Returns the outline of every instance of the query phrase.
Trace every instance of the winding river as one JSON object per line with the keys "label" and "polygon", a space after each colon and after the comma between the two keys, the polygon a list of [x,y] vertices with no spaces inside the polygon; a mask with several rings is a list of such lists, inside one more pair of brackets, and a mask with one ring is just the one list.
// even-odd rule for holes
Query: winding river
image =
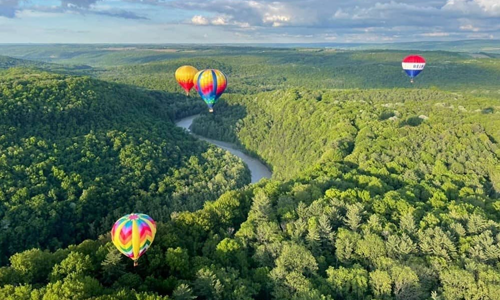
{"label": "winding river", "polygon": [[194,134],[190,131],[190,127],[194,119],[200,115],[193,115],[176,121],[177,126],[185,129],[194,136],[201,140],[205,141],[228,151],[234,155],[240,158],[245,162],[249,169],[251,173],[251,183],[255,183],[259,181],[263,178],[270,178],[272,175],[271,171],[263,164],[257,159],[251,157],[238,150],[236,146],[233,144],[206,138]]}

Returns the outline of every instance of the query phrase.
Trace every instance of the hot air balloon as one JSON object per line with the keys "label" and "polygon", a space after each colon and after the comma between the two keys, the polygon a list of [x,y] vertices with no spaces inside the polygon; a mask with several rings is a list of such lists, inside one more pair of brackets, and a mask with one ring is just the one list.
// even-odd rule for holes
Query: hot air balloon
{"label": "hot air balloon", "polygon": [[194,76],[198,71],[197,69],[191,66],[183,66],[179,68],[178,68],[175,73],[175,77],[180,86],[186,91],[186,95],[189,96],[189,93],[195,84],[193,80]]}
{"label": "hot air balloon", "polygon": [[227,86],[227,78],[225,74],[218,70],[212,69],[208,69],[198,72],[194,77],[196,86],[195,87],[201,97],[209,107],[209,111],[213,113],[213,106],[224,92]]}
{"label": "hot air balloon", "polygon": [[200,71],[199,71],[195,74],[193,79],[194,85],[195,90],[198,92],[198,84],[197,86],[198,79],[201,73],[205,71],[206,70],[202,70]]}
{"label": "hot air balloon", "polygon": [[156,225],[154,220],[146,214],[134,213],[124,216],[115,222],[111,232],[112,241],[120,252],[134,261],[134,266],[138,266],[137,259],[145,253],[152,243],[155,237],[156,231]]}
{"label": "hot air balloon", "polygon": [[424,58],[420,56],[416,55],[409,55],[411,56],[408,56],[402,61],[402,65],[403,69],[411,79],[411,83],[415,82],[414,81],[414,78],[424,69],[426,62]]}

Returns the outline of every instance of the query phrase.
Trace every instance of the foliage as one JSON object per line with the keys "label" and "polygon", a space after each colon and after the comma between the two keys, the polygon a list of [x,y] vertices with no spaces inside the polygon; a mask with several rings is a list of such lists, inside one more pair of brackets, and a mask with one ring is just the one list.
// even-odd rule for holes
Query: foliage
{"label": "foliage", "polygon": [[[74,46],[41,46],[48,54],[59,48],[60,59],[79,63],[90,60],[100,65],[136,62],[167,61],[88,70],[88,74],[116,83],[16,69],[4,72],[0,80],[0,215],[3,228],[0,239],[5,266],[0,268],[0,299],[327,299],[497,299],[500,292],[500,148],[498,78],[498,59],[473,59],[458,53],[430,52],[425,55],[432,64],[418,79],[417,88],[393,89],[409,85],[399,66],[400,51],[348,51],[198,47],[181,47],[175,52],[165,52],[163,48],[127,50],[95,50],[95,46],[83,46],[73,61],[69,55]],[[211,115],[204,114],[192,125],[192,130],[202,135],[235,143],[273,167],[273,179],[246,186],[248,175],[240,161],[175,129],[171,120],[201,111],[200,99],[181,97],[171,75],[177,66],[184,63],[221,68],[229,74],[230,89]],[[114,219],[131,210],[148,213],[159,222],[155,242],[136,267],[113,247],[108,232]],[[456,90],[452,92],[440,91],[430,85]]]}
{"label": "foliage", "polygon": [[0,208],[2,231],[0,235],[0,253],[4,263],[9,254],[33,247],[56,249],[107,232],[114,221],[124,214],[136,211],[147,213],[159,221],[168,219],[172,211],[197,210],[208,200],[215,199],[225,191],[239,187],[249,182],[249,175],[241,161],[223,151],[197,141],[174,126],[169,116],[173,109],[182,109],[182,103],[173,105],[159,97],[154,97],[131,88],[84,78],[69,77],[44,73],[29,73],[20,69],[10,71],[0,79]]}

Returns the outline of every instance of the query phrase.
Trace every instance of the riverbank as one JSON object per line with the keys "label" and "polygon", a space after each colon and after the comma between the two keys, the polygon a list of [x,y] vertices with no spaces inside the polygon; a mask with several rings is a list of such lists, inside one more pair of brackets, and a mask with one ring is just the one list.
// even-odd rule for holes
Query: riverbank
{"label": "riverbank", "polygon": [[199,115],[193,115],[176,121],[176,125],[187,130],[191,134],[201,140],[205,141],[221,148],[228,151],[234,155],[240,158],[245,162],[249,169],[251,173],[251,183],[255,183],[259,181],[263,178],[271,178],[272,174],[270,170],[261,162],[257,159],[249,156],[238,149],[236,145],[229,143],[210,139],[200,136],[194,134],[190,131],[190,127],[193,122]]}

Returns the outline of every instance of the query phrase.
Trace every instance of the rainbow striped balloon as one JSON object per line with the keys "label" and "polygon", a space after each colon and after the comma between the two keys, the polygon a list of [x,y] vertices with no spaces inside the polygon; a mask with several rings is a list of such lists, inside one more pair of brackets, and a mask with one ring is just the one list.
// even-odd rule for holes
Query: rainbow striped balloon
{"label": "rainbow striped balloon", "polygon": [[213,106],[218,100],[225,90],[227,86],[227,79],[226,75],[222,72],[218,70],[212,69],[207,69],[199,72],[194,76],[195,88],[198,92],[201,97],[209,107],[209,111],[213,113]]}
{"label": "rainbow striped balloon", "polygon": [[145,214],[137,214],[134,213],[124,216],[115,222],[111,232],[112,241],[119,251],[128,257],[134,260],[134,266],[137,266],[137,259],[145,253],[152,243],[155,237],[156,231],[156,223],[152,218]]}

